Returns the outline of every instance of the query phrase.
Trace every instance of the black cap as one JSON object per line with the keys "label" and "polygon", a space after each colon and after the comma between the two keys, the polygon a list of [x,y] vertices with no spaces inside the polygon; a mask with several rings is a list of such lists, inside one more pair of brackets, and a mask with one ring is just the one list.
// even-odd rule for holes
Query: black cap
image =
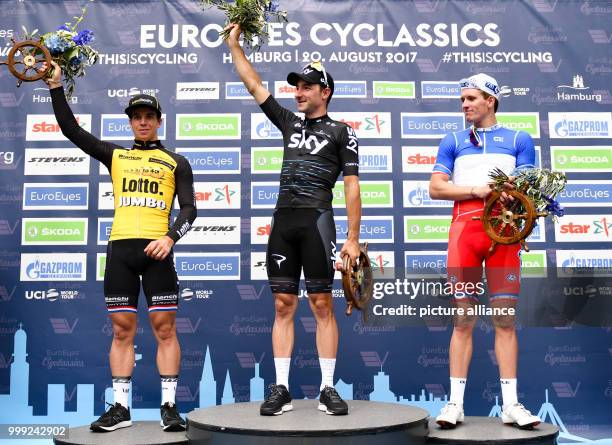
{"label": "black cap", "polygon": [[125,112],[131,119],[131,115],[134,109],[140,107],[147,107],[155,110],[158,118],[161,118],[162,113],[161,107],[156,97],[150,95],[142,94],[138,94],[130,98],[127,108],[126,107]]}
{"label": "black cap", "polygon": [[287,77],[287,81],[291,86],[296,86],[299,79],[312,84],[318,84],[331,89],[332,95],[334,91],[334,82],[330,73],[325,70],[320,62],[312,62],[304,67],[301,72],[291,72]]}

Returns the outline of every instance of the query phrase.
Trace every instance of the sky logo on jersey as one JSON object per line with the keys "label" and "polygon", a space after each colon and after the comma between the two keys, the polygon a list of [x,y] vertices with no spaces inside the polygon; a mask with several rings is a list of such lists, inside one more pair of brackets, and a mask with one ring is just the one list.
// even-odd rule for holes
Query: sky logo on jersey
{"label": "sky logo on jersey", "polygon": [[333,98],[367,98],[367,81],[335,81]]}
{"label": "sky logo on jersey", "polygon": [[503,126],[512,130],[519,131],[525,131],[533,138],[539,138],[540,134],[539,113],[535,112],[529,113],[509,112],[501,113],[496,113],[497,122]]}
{"label": "sky logo on jersey", "polygon": [[[362,216],[360,227],[360,242],[381,243],[394,243],[393,216]],[[346,241],[348,232],[348,222],[346,216],[336,216],[335,219],[337,243],[341,243]]]}
{"label": "sky logo on jersey", "polygon": [[176,114],[176,122],[177,140],[209,140],[232,139],[240,139],[241,135],[241,113],[211,114]]}
{"label": "sky logo on jersey", "polygon": [[[53,114],[28,114],[26,120],[26,141],[66,141],[67,139],[63,135],[55,117]],[[79,125],[87,132],[91,132],[91,114],[76,114],[75,117]]]}
{"label": "sky logo on jersey", "polygon": [[278,199],[279,191],[279,182],[253,182],[251,185],[251,208],[274,208]]}
{"label": "sky logo on jersey", "polygon": [[557,242],[608,242],[612,241],[612,215],[566,215],[555,221],[555,237]]}
{"label": "sky logo on jersey", "polygon": [[87,244],[87,232],[88,222],[87,218],[24,218],[22,221],[22,245],[83,245]]}
{"label": "sky logo on jersey", "polygon": [[464,115],[461,113],[401,113],[401,138],[415,138],[438,139],[449,133],[463,130],[465,127]]}
{"label": "sky logo on jersey", "polygon": [[570,181],[568,181],[565,189],[559,195],[558,199],[564,207],[612,207],[612,181],[608,180]]}
{"label": "sky logo on jersey", "polygon": [[110,236],[112,228],[113,218],[98,218],[97,225],[97,245],[104,245],[108,243]]}
{"label": "sky logo on jersey", "polygon": [[71,148],[61,148],[45,149],[25,148],[24,175],[89,175],[90,158],[82,150]]}
{"label": "sky logo on jersey", "polygon": [[429,181],[403,181],[403,206],[406,208],[441,207],[453,207],[453,201],[439,200],[431,199],[429,195]]}
{"label": "sky logo on jersey", "polygon": [[[387,208],[393,206],[393,188],[392,181],[360,181],[360,192],[362,207],[366,208],[370,207]],[[333,190],[333,200],[332,205],[335,207],[346,207],[346,202],[344,192],[344,186],[342,182],[337,182]]]}
{"label": "sky logo on jersey", "polygon": [[404,229],[405,243],[444,243],[448,242],[448,237],[450,229],[451,217],[447,216],[404,216]]}
{"label": "sky logo on jersey", "polygon": [[359,139],[374,138],[391,138],[391,113],[387,112],[371,112],[367,113],[361,112],[335,112],[329,114],[332,119],[345,123],[354,129]]}
{"label": "sky logo on jersey", "polygon": [[528,252],[522,251],[520,255],[521,261],[521,278],[539,278],[547,276],[547,262],[546,251],[542,250],[531,250]]}
{"label": "sky logo on jersey", "polygon": [[431,173],[436,162],[438,147],[433,146],[429,147],[413,146],[402,146],[402,171],[405,173]]}
{"label": "sky logo on jersey", "polygon": [[214,245],[221,245],[240,244],[240,217],[197,217],[188,232],[179,240],[177,244]]}
{"label": "sky logo on jersey", "polygon": [[188,160],[192,168],[193,174],[240,174],[241,158],[240,147],[223,148],[177,148],[176,153],[180,154]]}
{"label": "sky logo on jersey", "polygon": [[269,236],[271,232],[271,217],[251,217],[251,244],[267,244]]}
{"label": "sky logo on jersey", "polygon": [[202,280],[240,280],[240,253],[185,253],[175,253],[175,261],[176,271],[179,279],[199,281]]}
{"label": "sky logo on jersey", "polygon": [[373,81],[373,98],[380,98],[403,99],[415,99],[415,81]]}
{"label": "sky logo on jersey", "polygon": [[557,275],[560,277],[587,276],[612,276],[612,251],[608,249],[600,249],[598,250],[557,250],[556,255]]}
{"label": "sky logo on jersey", "polygon": [[[241,189],[240,182],[231,182],[227,183],[219,182],[194,182],[196,205],[197,209],[240,209],[240,191]],[[179,208],[178,202],[176,197],[174,207]]]}
{"label": "sky logo on jersey", "polygon": [[392,146],[363,146],[359,148],[359,173],[392,173]]}
{"label": "sky logo on jersey", "polygon": [[418,252],[410,251],[405,251],[404,254],[406,277],[437,277],[446,275],[447,255],[447,251],[422,251]]}
{"label": "sky logo on jersey", "polygon": [[458,81],[421,81],[421,97],[425,99],[442,98],[460,98],[461,94],[460,86]]}
{"label": "sky logo on jersey", "polygon": [[103,281],[104,279],[105,270],[106,264],[106,253],[97,253],[96,260],[96,281]]}
{"label": "sky logo on jersey", "polygon": [[[248,91],[245,85],[241,82],[227,82],[225,85],[225,99],[235,99],[241,100],[248,99],[252,99],[251,95]],[[268,89],[268,81],[263,81],[262,83],[265,89]]]}
{"label": "sky logo on jersey", "polygon": [[251,113],[251,139],[255,140],[268,139],[282,139],[283,137],[281,131],[268,119],[264,113]]}
{"label": "sky logo on jersey", "polygon": [[86,253],[59,253],[33,254],[21,253],[20,278],[21,281],[86,281]]}
{"label": "sky logo on jersey", "polygon": [[[129,117],[124,114],[102,114],[101,119],[101,140],[126,140],[130,141],[134,140],[134,133],[130,124]],[[166,140],[166,115],[163,113],[161,126],[157,131],[157,135],[160,140]]]}
{"label": "sky logo on jersey", "polygon": [[87,210],[88,206],[88,196],[89,184],[85,183],[25,183],[23,191],[23,210]]}
{"label": "sky logo on jersey", "polygon": [[612,172],[612,146],[595,146],[573,147],[551,146],[551,158],[552,168],[568,172]]}
{"label": "sky logo on jersey", "polygon": [[549,130],[551,138],[608,138],[612,137],[611,129],[612,125],[612,113],[608,112],[594,113],[572,112],[565,113],[563,112],[549,112]]}
{"label": "sky logo on jersey", "polygon": [[251,172],[254,174],[264,174],[268,173],[275,174],[280,172],[281,170],[283,159],[283,148],[263,147],[252,147],[251,158]]}
{"label": "sky logo on jersey", "polygon": [[176,99],[180,101],[201,100],[219,100],[219,82],[177,82],[176,87]]}

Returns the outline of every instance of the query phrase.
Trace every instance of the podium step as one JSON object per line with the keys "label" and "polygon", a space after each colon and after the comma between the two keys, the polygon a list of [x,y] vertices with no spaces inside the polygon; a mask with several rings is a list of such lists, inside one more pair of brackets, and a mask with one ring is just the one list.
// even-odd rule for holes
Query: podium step
{"label": "podium step", "polygon": [[69,429],[67,438],[54,438],[54,443],[60,445],[185,445],[189,443],[187,438],[185,432],[166,432],[162,430],[158,421],[138,421],[133,423],[131,427],[123,428],[110,432],[103,433],[90,431],[89,426],[78,427]]}

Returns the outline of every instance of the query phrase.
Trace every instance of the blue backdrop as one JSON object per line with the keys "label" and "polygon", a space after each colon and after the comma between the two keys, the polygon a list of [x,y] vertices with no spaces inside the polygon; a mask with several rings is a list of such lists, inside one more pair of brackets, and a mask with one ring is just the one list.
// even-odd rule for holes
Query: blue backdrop
{"label": "blue backdrop", "polygon": [[[460,108],[457,80],[481,71],[493,75],[503,87],[499,121],[530,133],[537,144],[539,165],[567,171],[570,183],[561,200],[567,213],[558,223],[541,222],[523,259],[531,266],[542,267],[552,291],[564,296],[611,295],[610,274],[612,227],[610,52],[612,7],[609,2],[540,0],[526,1],[297,1],[280,3],[289,13],[289,23],[275,26],[270,42],[251,58],[268,87],[284,106],[294,109],[291,88],[285,83],[286,73],[320,57],[336,80],[331,116],[349,122],[359,134],[363,203],[362,240],[369,240],[374,262],[388,268],[444,266],[450,204],[429,199],[427,184],[441,135],[466,127]],[[152,2],[91,2],[83,26],[94,30],[101,59],[78,83],[71,105],[81,124],[98,137],[130,146],[131,132],[122,111],[131,95],[144,91],[158,96],[164,109],[163,143],[189,158],[194,171],[199,220],[174,251],[182,288],[177,323],[183,354],[177,398],[184,413],[199,406],[261,399],[274,374],[270,337],[273,314],[272,298],[265,280],[265,245],[276,194],[282,147],[280,135],[249,97],[234,71],[229,53],[217,35],[224,18],[214,10],[202,11],[196,1]],[[0,422],[86,424],[103,411],[105,391],[111,382],[107,356],[112,330],[106,314],[102,292],[105,246],[112,218],[112,193],[108,172],[62,138],[56,126],[47,89],[42,82],[14,87],[15,78],[1,69],[0,104]],[[521,327],[520,331],[519,394],[526,406],[562,427],[562,441],[612,438],[612,331],[609,327]],[[345,318],[343,294],[335,292],[341,338],[335,378],[344,397],[414,403],[436,413],[449,390],[447,354],[451,328],[432,324],[421,327],[365,326],[356,316]],[[3,60],[23,27],[48,32],[80,13],[80,1],[3,2],[0,34]],[[500,390],[490,323],[479,322],[466,396],[466,413],[476,415],[497,415]],[[155,344],[141,299],[132,399],[135,419],[158,418],[159,380],[155,365]],[[291,368],[291,391],[295,398],[315,398],[320,380],[312,314],[303,301],[296,316],[297,338]],[[574,266],[587,266],[586,273],[604,275],[594,285],[588,277],[562,286],[559,278]],[[336,192],[338,240],[347,232],[341,187]]]}

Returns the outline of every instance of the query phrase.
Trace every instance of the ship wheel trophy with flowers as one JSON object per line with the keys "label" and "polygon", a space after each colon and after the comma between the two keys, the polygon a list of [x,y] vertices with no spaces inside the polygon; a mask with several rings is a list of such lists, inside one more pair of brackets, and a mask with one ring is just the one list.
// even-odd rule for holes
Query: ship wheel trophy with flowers
{"label": "ship wheel trophy with flowers", "polygon": [[54,31],[40,35],[37,28],[30,32],[22,26],[23,33],[21,41],[12,40],[13,44],[6,61],[0,61],[0,65],[6,65],[11,73],[18,79],[17,88],[24,82],[33,82],[52,75],[52,61],[58,64],[62,71],[66,87],[66,96],[71,98],[75,85],[75,78],[84,76],[87,67],[96,63],[99,58],[98,52],[90,45],[94,40],[93,32],[89,29],[77,30],[85,15],[86,11],[84,8],[80,17],[73,17],[75,22],[67,22],[59,27]]}
{"label": "ship wheel trophy with flowers", "polygon": [[[520,242],[523,250],[530,251],[525,241],[537,223],[537,218],[551,215],[555,218],[563,216],[564,210],[554,198],[565,188],[567,179],[564,173],[550,171],[546,169],[530,168],[520,170],[511,177],[507,175],[500,169],[493,170],[489,176],[492,181],[490,185],[493,190],[485,204],[483,216],[472,218],[482,220],[485,231],[492,240],[490,251],[494,250],[496,244],[508,245]],[[513,189],[507,189],[506,184],[512,184]],[[504,194],[512,199],[504,199]]]}

